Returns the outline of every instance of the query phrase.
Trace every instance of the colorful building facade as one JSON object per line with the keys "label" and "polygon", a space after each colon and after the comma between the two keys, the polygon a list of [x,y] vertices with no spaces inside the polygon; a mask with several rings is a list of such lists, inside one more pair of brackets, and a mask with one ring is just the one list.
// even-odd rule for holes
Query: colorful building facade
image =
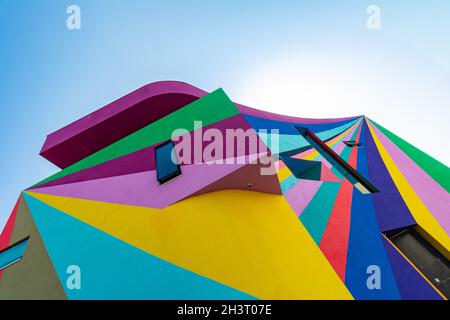
{"label": "colorful building facade", "polygon": [[21,194],[0,237],[0,299],[447,299],[450,291],[450,169],[365,116],[334,119],[306,119],[273,114],[234,103],[221,89],[208,93],[185,83],[166,81],[147,85],[48,136],[40,154],[59,167],[60,171],[28,188]]}

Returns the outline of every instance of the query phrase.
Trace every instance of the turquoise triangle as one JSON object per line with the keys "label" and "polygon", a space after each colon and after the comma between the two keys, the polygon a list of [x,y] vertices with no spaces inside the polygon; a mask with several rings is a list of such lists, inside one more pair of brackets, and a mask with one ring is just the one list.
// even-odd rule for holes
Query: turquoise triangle
{"label": "turquoise triangle", "polygon": [[[67,295],[68,299],[200,299],[255,299],[254,297],[179,267],[145,252],[80,221],[60,211],[29,195],[25,194],[25,198],[47,250]],[[79,266],[81,271],[81,290],[71,290],[67,288],[66,282],[70,275],[66,271],[70,265]]]}

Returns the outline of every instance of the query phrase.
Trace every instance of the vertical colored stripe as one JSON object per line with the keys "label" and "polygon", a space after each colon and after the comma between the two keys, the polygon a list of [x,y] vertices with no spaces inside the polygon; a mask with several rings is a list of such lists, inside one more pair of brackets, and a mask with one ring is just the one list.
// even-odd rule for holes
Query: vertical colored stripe
{"label": "vertical colored stripe", "polygon": [[[363,194],[359,192],[353,192],[351,212],[350,230],[345,279],[345,284],[352,294],[357,299],[400,299],[400,297],[390,265],[382,242],[381,235],[378,226],[373,201],[371,194]],[[377,266],[380,269],[381,289],[370,289],[366,283],[369,277],[368,268],[373,265]],[[366,148],[358,148],[357,171],[364,176],[368,175]],[[361,139],[365,139],[367,129],[363,126],[361,133]]]}
{"label": "vertical colored stripe", "polygon": [[[342,280],[345,281],[345,273],[348,242],[350,227],[350,220],[353,186],[348,180],[344,179],[339,190],[335,203],[322,239],[320,243],[320,248]],[[346,148],[350,150],[350,156],[347,163],[356,169],[358,149],[354,148]],[[356,136],[353,140],[359,141],[362,127],[359,126]]]}
{"label": "vertical colored stripe", "polygon": [[316,243],[319,244],[323,235],[337,195],[341,183],[324,182],[310,203],[306,208],[300,218],[302,222]]}
{"label": "vertical colored stripe", "polygon": [[369,179],[381,192],[373,194],[378,223],[379,223],[380,231],[387,231],[407,227],[416,223],[404,201],[396,187],[377,149],[370,131],[366,136],[365,142],[367,153],[367,157],[369,172]]}
{"label": "vertical colored stripe", "polygon": [[320,243],[320,248],[341,279],[345,281],[345,271],[347,252],[350,224],[351,202],[352,200],[353,186],[349,181],[344,180],[341,185],[326,228]]}

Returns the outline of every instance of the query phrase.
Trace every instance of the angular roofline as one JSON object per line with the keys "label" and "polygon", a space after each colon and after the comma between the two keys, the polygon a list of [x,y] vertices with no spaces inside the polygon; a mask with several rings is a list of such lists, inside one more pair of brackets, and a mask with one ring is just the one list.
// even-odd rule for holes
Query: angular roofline
{"label": "angular roofline", "polygon": [[207,92],[184,82],[176,81],[159,81],[145,85],[134,91],[79,119],[64,127],[48,135],[41,152],[43,152],[68,139],[114,116],[140,102],[146,99],[156,96],[166,94],[175,93],[191,95],[199,98],[207,94]]}
{"label": "angular roofline", "polygon": [[[48,135],[39,154],[62,169],[122,138],[208,94],[208,92],[184,82],[176,81],[161,81],[148,84],[83,117],[76,121]],[[259,110],[241,104],[235,103],[240,112],[248,115],[278,121],[308,124],[318,124],[355,119],[361,116],[343,118],[313,119],[292,117]],[[79,149],[78,153],[73,151]]]}

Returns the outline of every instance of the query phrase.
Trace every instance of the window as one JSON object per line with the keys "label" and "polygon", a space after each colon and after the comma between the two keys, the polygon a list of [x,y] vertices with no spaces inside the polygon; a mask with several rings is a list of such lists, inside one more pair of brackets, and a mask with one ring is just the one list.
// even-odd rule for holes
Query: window
{"label": "window", "polygon": [[357,148],[362,147],[363,145],[362,143],[357,141],[351,140],[349,141],[344,141],[344,142],[348,147]]}
{"label": "window", "polygon": [[363,194],[367,194],[379,192],[379,190],[369,182],[362,176],[351,166],[345,161],[335,152],[318,137],[311,131],[307,128],[297,126],[293,126],[316,150],[332,165]]}
{"label": "window", "polygon": [[21,260],[22,260],[26,248],[28,243],[29,237],[26,238],[0,251],[0,270],[2,270],[8,267]]}
{"label": "window", "polygon": [[157,175],[157,179],[160,184],[163,184],[181,175],[181,169],[175,154],[174,145],[172,141],[169,141],[155,148],[155,153],[156,167]]}
{"label": "window", "polygon": [[421,235],[415,227],[398,230],[385,233],[386,237],[400,250],[414,266],[421,271],[424,276],[443,294],[448,298],[450,298],[450,262],[426,240]]}

